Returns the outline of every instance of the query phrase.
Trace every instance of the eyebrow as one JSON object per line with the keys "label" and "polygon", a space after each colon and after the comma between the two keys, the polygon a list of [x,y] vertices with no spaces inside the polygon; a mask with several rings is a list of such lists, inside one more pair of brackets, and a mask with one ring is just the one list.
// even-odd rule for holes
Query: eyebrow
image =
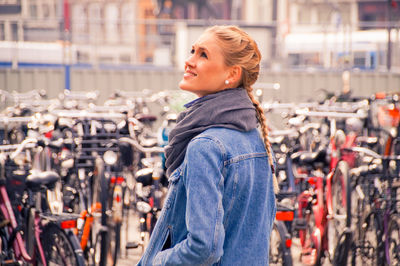
{"label": "eyebrow", "polygon": [[[208,52],[207,48],[200,46],[198,46],[197,49],[201,51],[205,51],[209,53],[209,50]],[[192,49],[195,49],[195,45],[192,45]]]}

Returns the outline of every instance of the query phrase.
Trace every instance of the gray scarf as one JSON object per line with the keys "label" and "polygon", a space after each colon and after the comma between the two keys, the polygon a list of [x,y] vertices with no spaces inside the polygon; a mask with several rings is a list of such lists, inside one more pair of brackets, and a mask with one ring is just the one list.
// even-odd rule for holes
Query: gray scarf
{"label": "gray scarf", "polygon": [[187,109],[179,114],[176,127],[169,133],[169,143],[165,149],[167,177],[183,162],[187,147],[191,139],[207,129],[215,127],[221,127],[233,129],[245,132],[253,129],[257,127],[256,109],[247,94],[244,88],[234,88],[225,90],[199,98],[192,102],[186,105]]}

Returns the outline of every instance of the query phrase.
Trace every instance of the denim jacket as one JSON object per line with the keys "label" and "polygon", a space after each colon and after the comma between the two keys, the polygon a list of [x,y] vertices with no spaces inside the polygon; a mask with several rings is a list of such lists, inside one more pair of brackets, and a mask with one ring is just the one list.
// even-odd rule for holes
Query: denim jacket
{"label": "denim jacket", "polygon": [[247,265],[251,266],[260,265],[268,265],[270,232],[275,218],[276,208],[271,170],[263,142],[257,129],[247,132],[242,132],[225,128],[212,128],[205,131],[194,138],[189,143],[183,163],[172,173],[169,179],[169,190],[161,214],[153,232],[146,250],[138,265]]}

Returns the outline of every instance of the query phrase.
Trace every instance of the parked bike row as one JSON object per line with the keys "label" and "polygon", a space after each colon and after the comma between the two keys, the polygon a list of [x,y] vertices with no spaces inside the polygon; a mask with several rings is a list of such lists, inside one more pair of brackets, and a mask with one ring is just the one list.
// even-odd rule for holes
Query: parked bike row
{"label": "parked bike row", "polygon": [[[265,110],[271,118],[278,113],[281,124],[283,118],[286,127],[278,130],[271,126],[270,138],[276,155],[277,171],[280,187],[278,198],[278,210],[271,239],[270,265],[292,265],[300,263],[304,265],[400,265],[400,223],[399,204],[400,136],[399,123],[400,115],[399,96],[395,94],[378,93],[370,97],[341,99],[337,97],[331,98],[321,103],[300,103],[296,104],[264,103]],[[291,251],[291,246],[293,238],[300,239],[300,256],[295,261]]]}
{"label": "parked bike row", "polygon": [[[98,94],[94,92],[65,92],[55,99],[47,99],[45,93],[38,91],[24,93],[0,92],[3,110],[0,116],[0,230],[1,264],[8,265],[36,263],[44,265],[116,265],[123,251],[138,247],[143,250],[157,220],[168,185],[164,172],[163,146],[167,144],[168,132],[174,125],[179,106],[188,101],[188,96],[170,92],[135,92],[117,91],[101,106],[95,104]],[[264,102],[263,106],[270,121],[270,139],[275,154],[280,191],[277,197],[278,207],[270,244],[270,265],[320,265],[328,263],[334,265],[398,265],[400,258],[400,217],[398,213],[400,157],[399,125],[400,115],[399,98],[397,94],[377,94],[367,98],[330,98],[324,102],[288,104]],[[132,216],[139,220],[138,240],[133,242],[127,236],[123,240],[121,232],[133,226]],[[294,258],[291,245],[294,239],[300,239],[300,258]],[[180,103],[172,102],[175,97],[184,97]]]}
{"label": "parked bike row", "polygon": [[[25,93],[1,93],[7,105],[0,116],[0,133],[2,142],[0,146],[0,245],[1,249],[0,260],[1,265],[39,264],[44,265],[116,265],[121,254],[125,249],[144,248],[147,239],[151,233],[162,206],[162,201],[168,182],[164,174],[162,146],[166,143],[168,131],[175,122],[176,116],[169,108],[171,104],[170,93],[134,93],[118,91],[102,106],[95,105],[96,93],[78,92],[66,92],[56,99],[46,99],[44,94],[33,91]],[[127,230],[132,224],[132,217],[139,219],[140,229],[140,237],[134,243],[127,238],[122,240],[121,230]],[[148,113],[150,104],[157,104],[159,112],[157,116]],[[153,127],[158,117],[162,122],[157,128]]]}

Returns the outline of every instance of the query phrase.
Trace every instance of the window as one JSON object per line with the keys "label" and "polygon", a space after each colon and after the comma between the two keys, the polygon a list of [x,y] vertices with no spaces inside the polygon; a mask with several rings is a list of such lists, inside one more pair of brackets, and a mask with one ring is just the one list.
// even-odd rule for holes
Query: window
{"label": "window", "polygon": [[43,18],[49,18],[50,16],[50,8],[48,4],[43,4],[42,6],[42,10]]}
{"label": "window", "polygon": [[0,40],[5,40],[5,31],[4,26],[5,28],[4,23],[0,23]]}
{"label": "window", "polygon": [[30,16],[33,18],[37,18],[38,14],[37,16],[37,7],[36,3],[31,3],[30,6],[29,11],[30,9]]}
{"label": "window", "polygon": [[12,41],[18,41],[18,24],[16,23],[12,23],[11,26]]}
{"label": "window", "polygon": [[120,41],[119,38],[119,33],[118,20],[119,12],[118,8],[116,4],[110,4],[106,6],[105,13],[105,22],[106,37],[108,42],[111,43],[117,43]]}

